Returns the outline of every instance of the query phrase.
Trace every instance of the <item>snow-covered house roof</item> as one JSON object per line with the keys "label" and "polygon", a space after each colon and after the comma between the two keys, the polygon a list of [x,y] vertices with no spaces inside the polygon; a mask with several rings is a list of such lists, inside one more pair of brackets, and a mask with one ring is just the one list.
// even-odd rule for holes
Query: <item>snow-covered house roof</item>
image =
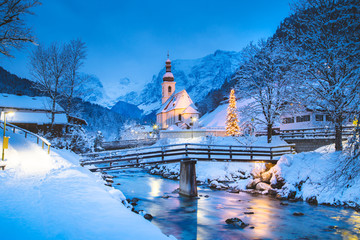
{"label": "snow-covered house roof", "polygon": [[[51,124],[51,115],[50,113],[42,112],[28,112],[16,111],[14,115],[10,116],[7,116],[7,121],[13,123],[27,123],[40,125],[45,124]],[[68,123],[67,117],[65,113],[56,113],[55,116],[54,124],[59,124],[63,125]],[[1,116],[1,120],[3,120],[3,113]]]}
{"label": "snow-covered house roof", "polygon": [[[0,94],[0,108],[5,108],[17,110],[17,109],[24,110],[32,110],[49,111],[51,104],[51,99],[48,97],[36,97],[22,96],[10,94]],[[60,112],[64,112],[64,110],[60,105],[56,104],[56,111]]]}
{"label": "snow-covered house roof", "polygon": [[169,98],[161,107],[158,111],[157,114],[161,113],[162,112],[166,112],[170,111],[174,109],[184,109],[184,113],[185,111],[189,111],[185,113],[198,113],[197,108],[186,91],[187,90],[182,90],[181,92],[175,93],[171,96]]}
{"label": "snow-covered house roof", "polygon": [[[14,123],[38,124],[38,125],[51,123],[51,114],[50,110],[51,103],[51,99],[47,97],[38,97],[22,96],[10,94],[0,94],[0,110],[14,110],[15,114],[13,116],[7,115],[7,121]],[[64,110],[60,105],[56,104],[55,124],[67,124],[68,120]],[[2,112],[0,119],[3,121],[4,117]]]}

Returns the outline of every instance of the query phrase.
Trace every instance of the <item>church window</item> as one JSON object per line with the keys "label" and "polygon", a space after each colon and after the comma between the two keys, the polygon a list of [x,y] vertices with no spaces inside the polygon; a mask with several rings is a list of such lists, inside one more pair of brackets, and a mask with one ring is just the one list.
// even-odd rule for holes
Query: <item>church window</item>
{"label": "church window", "polygon": [[171,93],[172,89],[171,90],[171,86],[168,87],[168,92]]}
{"label": "church window", "polygon": [[181,121],[182,119],[181,114],[178,115],[178,120]]}

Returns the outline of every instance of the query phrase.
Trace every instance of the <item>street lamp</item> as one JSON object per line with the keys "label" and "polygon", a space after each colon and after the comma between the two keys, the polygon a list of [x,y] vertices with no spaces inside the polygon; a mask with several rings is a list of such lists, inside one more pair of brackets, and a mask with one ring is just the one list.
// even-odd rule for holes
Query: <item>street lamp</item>
{"label": "street lamp", "polygon": [[158,125],[154,124],[153,126],[153,130],[156,137],[156,138],[160,137],[158,135],[158,130],[157,132],[158,128]]}
{"label": "street lamp", "polygon": [[194,133],[193,135],[194,131],[195,124],[197,120],[197,118],[196,117],[192,117],[191,119],[192,123],[192,139],[193,137]]}
{"label": "street lamp", "polygon": [[7,150],[8,146],[8,139],[10,138],[6,137],[6,115],[11,116],[15,115],[14,114],[14,112],[3,112],[4,118],[4,127],[3,136],[2,153],[2,161],[4,161],[4,157],[5,147]]}

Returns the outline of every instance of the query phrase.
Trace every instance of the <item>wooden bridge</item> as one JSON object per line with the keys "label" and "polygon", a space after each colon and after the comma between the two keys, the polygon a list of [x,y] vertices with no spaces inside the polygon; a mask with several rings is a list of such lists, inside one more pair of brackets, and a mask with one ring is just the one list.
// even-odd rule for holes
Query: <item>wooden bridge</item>
{"label": "wooden bridge", "polygon": [[126,168],[141,167],[159,164],[166,164],[180,162],[180,193],[187,196],[197,196],[196,174],[195,165],[197,161],[243,162],[257,162],[276,163],[280,157],[285,154],[294,153],[295,145],[274,146],[270,147],[254,146],[240,146],[218,145],[209,145],[185,143],[187,144],[179,144],[123,150],[98,152],[96,153],[83,154],[81,160],[81,166],[92,165],[90,168],[91,171],[100,171],[102,172],[118,170]]}

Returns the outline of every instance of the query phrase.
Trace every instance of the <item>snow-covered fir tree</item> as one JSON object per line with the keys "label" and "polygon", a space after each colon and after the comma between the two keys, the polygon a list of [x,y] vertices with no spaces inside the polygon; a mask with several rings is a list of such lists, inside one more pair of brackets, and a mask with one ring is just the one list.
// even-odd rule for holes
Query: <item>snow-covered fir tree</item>
{"label": "snow-covered fir tree", "polygon": [[237,114],[236,101],[235,92],[233,88],[230,93],[229,104],[227,111],[226,128],[226,135],[229,136],[238,136],[240,132],[240,129],[238,123],[239,122]]}

